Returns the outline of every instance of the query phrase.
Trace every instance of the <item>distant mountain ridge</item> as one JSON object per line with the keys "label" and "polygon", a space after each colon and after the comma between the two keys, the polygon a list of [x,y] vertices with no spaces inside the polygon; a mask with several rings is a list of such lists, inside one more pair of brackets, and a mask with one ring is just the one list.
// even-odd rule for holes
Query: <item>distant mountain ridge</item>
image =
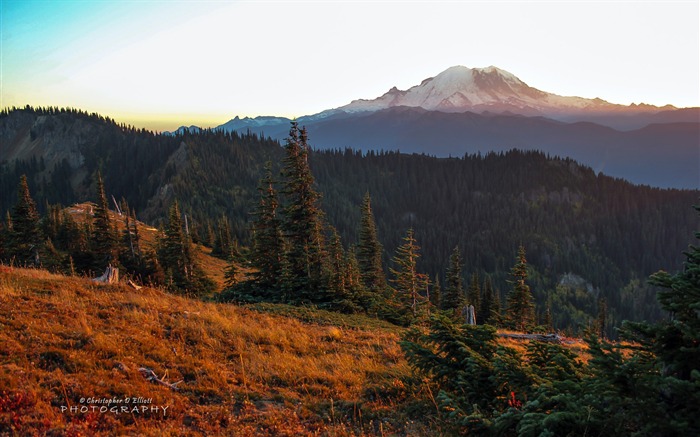
{"label": "distant mountain ridge", "polygon": [[454,66],[431,78],[425,79],[418,85],[403,91],[393,88],[383,95],[373,100],[356,100],[338,109],[348,112],[375,111],[400,106],[418,107],[428,110],[447,112],[510,112],[523,115],[541,115],[554,118],[569,114],[594,112],[599,113],[633,112],[644,113],[677,109],[669,104],[662,108],[645,104],[628,106],[613,104],[599,98],[589,99],[578,97],[566,97],[542,91],[530,86],[511,73],[493,66],[482,68],[470,68],[462,66]]}
{"label": "distant mountain ridge", "polygon": [[[589,167],[536,152],[511,151],[444,159],[393,152],[363,153],[344,150],[311,153],[309,162],[321,193],[324,211],[347,245],[356,242],[363,194],[370,192],[378,231],[388,255],[401,244],[406,228],[413,227],[422,246],[421,261],[431,277],[444,270],[453,247],[459,245],[471,270],[493,273],[494,285],[505,289],[512,254],[519,241],[527,247],[530,264],[542,274],[532,288],[543,293],[556,288],[562,274],[574,273],[608,296],[619,318],[646,317],[655,292],[638,292],[631,282],[656,270],[680,265],[678,247],[685,247],[698,219],[690,207],[697,200],[699,191],[659,189],[634,185],[601,175]],[[4,213],[14,205],[20,176],[25,173],[38,206],[59,202],[65,205],[95,198],[95,174],[100,171],[111,199],[126,199],[141,219],[156,226],[176,199],[190,219],[190,230],[202,236],[224,215],[237,242],[250,238],[250,212],[259,201],[258,183],[267,161],[273,162],[273,174],[278,174],[285,153],[278,143],[252,135],[207,130],[170,136],[122,126],[106,118],[76,111],[32,108],[0,113],[0,212]],[[581,132],[595,132],[594,144],[607,137],[619,143],[628,133],[589,123],[565,123],[541,117],[430,111],[419,108],[397,107],[357,116],[337,114],[318,121],[309,137],[312,145],[326,133],[361,136],[363,126],[382,126],[373,135],[399,136],[405,143],[411,135],[424,135],[416,140],[440,143],[439,132],[432,132],[427,126],[444,125],[445,138],[460,137],[459,128],[511,135],[515,132],[552,132],[553,136],[579,137]],[[649,159],[642,153],[627,152],[621,161],[612,149],[605,163],[640,168],[639,159],[646,159],[648,174],[663,174],[663,149]],[[659,136],[671,140],[693,125],[658,124],[639,130],[634,138]],[[504,136],[497,141],[504,144],[511,140]],[[605,158],[603,148],[593,151]],[[385,127],[395,122],[394,131]]]}
{"label": "distant mountain ridge", "polygon": [[[494,66],[479,68],[455,66],[406,90],[392,89],[376,99],[359,99],[340,107],[297,118],[298,122],[309,130],[313,147],[320,149],[349,148],[364,150],[398,150],[409,153],[422,153],[442,157],[511,149],[540,150],[555,155],[573,158],[599,171],[637,183],[661,187],[700,188],[700,108],[676,108],[671,105],[660,107],[646,104],[618,105],[604,100],[562,96],[532,88],[513,74]],[[253,118],[237,116],[214,129],[244,133],[249,131],[283,141],[287,136],[290,118],[263,116]]]}

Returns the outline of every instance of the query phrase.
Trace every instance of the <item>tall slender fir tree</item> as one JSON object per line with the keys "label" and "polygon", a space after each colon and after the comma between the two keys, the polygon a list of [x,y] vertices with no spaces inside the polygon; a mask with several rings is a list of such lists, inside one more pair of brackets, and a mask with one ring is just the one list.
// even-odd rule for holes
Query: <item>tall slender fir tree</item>
{"label": "tall slender fir tree", "polygon": [[115,262],[117,257],[118,249],[118,238],[116,233],[116,229],[109,214],[109,207],[102,177],[100,171],[97,174],[97,204],[94,211],[93,227],[91,237],[91,242],[92,250],[95,255],[95,263],[94,267],[99,270],[104,269],[107,265]]}
{"label": "tall slender fir tree", "polygon": [[166,275],[166,284],[175,291],[189,295],[201,295],[205,294],[213,289],[213,282],[207,277],[196,259],[191,241],[184,231],[178,202],[176,200],[169,210],[169,220],[164,232],[164,236],[160,242],[159,258]]}
{"label": "tall slender fir tree", "polygon": [[506,308],[506,322],[513,328],[524,332],[534,325],[534,306],[533,297],[530,288],[526,283],[528,277],[527,268],[527,263],[524,246],[520,245],[518,251],[516,263],[511,270],[512,280],[508,282],[513,286],[507,297]]}
{"label": "tall slender fir tree", "polygon": [[361,222],[359,240],[357,247],[357,259],[364,286],[371,292],[378,293],[383,293],[387,285],[382,260],[383,248],[378,238],[376,226],[371,204],[371,199],[368,191],[363,200],[361,215]]}
{"label": "tall slender fir tree", "polygon": [[252,228],[253,232],[253,239],[250,257],[251,266],[256,269],[252,276],[257,289],[256,294],[267,299],[275,301],[286,301],[281,291],[281,281],[283,277],[283,269],[285,262],[285,244],[278,211],[279,203],[272,176],[272,167],[271,162],[267,162],[265,168],[265,175],[260,181],[258,189],[260,196],[258,205],[253,213],[254,219]]}
{"label": "tall slender fir tree", "polygon": [[[475,312],[478,315],[481,311],[481,289],[480,280],[478,272],[474,272],[471,276],[471,279],[469,287],[467,291],[467,304],[474,306]],[[476,321],[481,323],[478,317]]]}
{"label": "tall slender fir tree", "polygon": [[284,285],[292,294],[291,298],[292,302],[312,302],[317,299],[323,284],[324,240],[322,232],[323,228],[323,215],[319,206],[320,196],[314,186],[314,179],[308,163],[309,148],[306,128],[299,131],[297,122],[293,121],[285,147],[286,155],[282,172],[284,180],[283,193],[286,200],[283,216],[282,228],[288,244],[287,258],[288,270],[288,279]]}
{"label": "tall slender fir tree", "polygon": [[449,265],[445,277],[445,283],[440,302],[440,308],[443,310],[452,310],[458,315],[465,303],[465,299],[463,285],[463,266],[459,248],[457,245],[453,250],[449,261]]}
{"label": "tall slender fir tree", "polygon": [[8,219],[7,228],[8,251],[7,257],[20,265],[40,265],[40,249],[43,239],[40,227],[39,215],[35,203],[30,194],[26,175],[21,175],[18,190],[18,198]]}
{"label": "tall slender fir tree", "polygon": [[392,260],[395,267],[390,270],[394,276],[393,283],[397,294],[394,304],[403,323],[410,323],[416,321],[422,316],[424,304],[426,303],[426,298],[420,293],[426,288],[427,282],[424,275],[419,274],[417,270],[417,261],[420,256],[419,252],[420,248],[415,239],[412,227],[407,232],[402,245],[398,247],[395,255]]}

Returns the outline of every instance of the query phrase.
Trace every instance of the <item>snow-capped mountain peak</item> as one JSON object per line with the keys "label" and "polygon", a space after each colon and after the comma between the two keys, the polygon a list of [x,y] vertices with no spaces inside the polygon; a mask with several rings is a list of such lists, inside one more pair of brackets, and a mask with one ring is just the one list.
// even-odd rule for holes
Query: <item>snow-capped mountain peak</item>
{"label": "snow-capped mountain peak", "polygon": [[528,85],[513,74],[494,66],[479,68],[471,68],[459,65],[448,68],[436,76],[423,80],[420,84],[403,91],[394,87],[382,96],[372,100],[356,100],[338,109],[347,112],[375,111],[397,106],[406,106],[446,112],[482,111],[500,112],[509,111],[526,115],[551,115],[585,110],[602,111],[614,111],[621,108],[621,105],[614,105],[600,99],[588,99],[577,97],[566,97],[541,91]]}

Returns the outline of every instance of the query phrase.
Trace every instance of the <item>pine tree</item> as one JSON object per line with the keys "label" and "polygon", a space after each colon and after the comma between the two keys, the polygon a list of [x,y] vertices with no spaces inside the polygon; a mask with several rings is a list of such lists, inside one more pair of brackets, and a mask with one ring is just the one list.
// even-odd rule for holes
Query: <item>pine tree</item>
{"label": "pine tree", "polygon": [[[607,303],[605,297],[600,297],[598,300],[598,311],[596,327],[597,334],[602,338],[606,338],[606,330],[607,308]],[[549,311],[549,306],[547,308]]]}
{"label": "pine tree", "polygon": [[64,210],[58,232],[58,236],[56,241],[60,249],[68,253],[69,257],[64,267],[66,271],[74,271],[77,273],[83,273],[92,270],[94,265],[94,258],[93,254],[90,250],[90,223],[87,218],[83,226],[81,226],[70,213]]}
{"label": "pine tree", "polygon": [[202,295],[212,290],[214,284],[205,274],[195,258],[194,250],[189,238],[185,235],[178,202],[176,200],[169,210],[169,220],[164,232],[164,236],[160,242],[159,260],[166,274],[166,281],[173,290],[190,295]]}
{"label": "pine tree", "polygon": [[109,212],[108,202],[101,174],[97,172],[97,191],[98,199],[96,207],[94,211],[93,230],[91,237],[91,244],[95,257],[96,263],[94,267],[99,270],[103,270],[108,264],[112,264],[116,259],[118,246],[117,241],[116,230],[112,222]]}
{"label": "pine tree", "polygon": [[509,282],[513,287],[507,297],[506,308],[506,319],[509,325],[513,328],[524,332],[534,325],[534,307],[533,298],[529,287],[525,282],[528,276],[527,269],[527,264],[524,247],[521,245],[518,250],[517,262],[511,270],[511,275],[513,279]]}
{"label": "pine tree", "polygon": [[494,288],[493,293],[493,305],[490,318],[491,324],[497,326],[501,326],[503,323],[502,309],[500,291]]}
{"label": "pine tree", "polygon": [[551,303],[548,301],[546,306],[544,318],[543,323],[544,326],[547,330],[547,332],[553,332],[554,330],[551,309]]}
{"label": "pine tree", "polygon": [[420,248],[415,240],[413,230],[411,227],[404,238],[404,244],[398,247],[395,255],[392,260],[396,268],[389,269],[394,276],[393,282],[397,295],[394,304],[396,307],[399,317],[401,317],[404,323],[410,323],[419,319],[422,314],[423,305],[427,300],[420,294],[427,284],[424,275],[419,274],[416,269],[417,261],[420,256],[419,251]]}
{"label": "pine tree", "polygon": [[213,245],[212,251],[212,255],[226,260],[231,254],[233,246],[233,241],[231,234],[230,225],[228,220],[225,216],[220,218],[217,224],[217,231]]}
{"label": "pine tree", "polygon": [[[471,277],[470,285],[467,292],[467,301],[468,305],[474,306],[475,312],[478,315],[481,311],[481,289],[479,276],[478,272],[474,272]],[[478,318],[477,319],[478,322],[482,322]]]}
{"label": "pine tree", "polygon": [[479,311],[477,313],[477,321],[481,324],[493,324],[493,316],[495,311],[496,299],[490,277],[486,276],[484,279],[481,291]]}
{"label": "pine tree", "polygon": [[138,228],[138,222],[136,218],[135,210],[131,209],[131,244],[133,245],[133,249],[136,257],[142,257],[141,244],[141,239],[140,234]]}
{"label": "pine tree", "polygon": [[516,263],[511,269],[511,280],[507,281],[512,287],[506,298],[505,318],[510,324],[517,329],[525,330],[535,324],[535,314],[532,294],[529,287],[526,282],[528,276],[527,267],[528,269],[524,246],[520,245],[518,249],[518,254],[516,259]]}
{"label": "pine tree", "polygon": [[325,302],[321,302],[321,296],[317,297],[317,301],[328,308],[335,309],[345,312],[358,312],[360,309],[360,288],[354,285],[354,273],[350,269],[353,267],[348,265],[348,257],[342,245],[339,235],[335,229],[331,227],[330,232],[331,235],[324,267],[326,278],[326,282],[328,289],[326,293]]}
{"label": "pine tree", "polygon": [[142,281],[145,277],[153,276],[154,272],[149,269],[149,265],[141,249],[140,236],[138,229],[138,224],[134,210],[130,208],[126,201],[123,201],[121,207],[124,224],[121,241],[119,258],[121,263],[132,277],[140,277]]}
{"label": "pine tree", "polygon": [[[657,295],[661,307],[670,314],[667,320],[656,324],[625,322],[619,334],[623,342],[610,343],[593,334],[587,339],[592,375],[590,389],[598,405],[594,406],[607,430],[627,435],[672,436],[700,435],[700,415],[696,412],[700,400],[700,320],[700,247],[691,246],[685,253],[686,260],[683,270],[673,275],[662,270],[650,276],[649,283],[662,288]],[[696,232],[694,236],[700,240],[700,232]]]}
{"label": "pine tree", "polygon": [[325,260],[324,270],[327,277],[326,281],[330,292],[342,299],[345,295],[345,259],[346,255],[341,242],[340,237],[335,229],[332,229],[328,247],[328,255]]}
{"label": "pine tree", "polygon": [[439,275],[436,274],[433,281],[433,285],[432,290],[430,294],[430,302],[434,308],[441,308],[442,291],[440,282]]}
{"label": "pine tree", "polygon": [[368,191],[364,197],[361,214],[361,222],[358,246],[357,247],[357,258],[364,286],[371,292],[378,293],[383,293],[387,285],[382,260],[383,247],[378,240],[376,226],[371,206],[371,199]]}
{"label": "pine tree", "polygon": [[225,282],[224,283],[225,288],[231,288],[237,285],[239,282],[240,267],[239,267],[237,262],[231,259],[227,268],[224,273]]}
{"label": "pine tree", "polygon": [[46,215],[41,220],[41,226],[43,234],[46,239],[50,239],[54,241],[57,239],[60,226],[61,218],[61,209],[62,209],[60,205],[50,205],[47,200],[45,204]]}
{"label": "pine tree", "polygon": [[345,282],[351,293],[355,302],[361,306],[366,311],[370,311],[375,310],[378,303],[378,299],[376,295],[367,291],[363,283],[355,251],[355,247],[353,246],[346,251],[345,266]]}
{"label": "pine tree", "polygon": [[37,266],[40,265],[40,251],[43,238],[39,224],[39,215],[35,203],[30,194],[26,175],[22,175],[20,178],[17,203],[13,207],[12,212],[8,218],[7,226],[8,232],[7,257],[22,265],[28,264]]}
{"label": "pine tree", "polygon": [[289,136],[286,140],[284,165],[282,173],[284,180],[283,193],[286,200],[283,216],[282,228],[288,244],[287,258],[288,270],[288,279],[285,287],[294,295],[290,298],[296,302],[312,302],[317,299],[322,286],[324,248],[323,229],[323,216],[319,206],[320,196],[314,187],[314,179],[308,163],[309,148],[306,129],[299,131],[297,122],[293,121]]}
{"label": "pine tree", "polygon": [[281,280],[283,276],[283,267],[286,260],[285,247],[280,220],[278,216],[279,203],[276,190],[274,189],[271,170],[271,163],[267,161],[265,176],[260,181],[258,189],[260,198],[257,208],[253,213],[254,217],[253,228],[253,239],[250,257],[251,266],[257,270],[251,275],[258,290],[257,294],[265,297],[274,301],[286,301],[281,295]]}
{"label": "pine tree", "polygon": [[121,250],[123,259],[128,260],[133,264],[137,258],[134,237],[132,230],[131,216],[131,212],[126,202],[123,202],[122,207],[123,212],[124,228],[122,232],[122,245]]}
{"label": "pine tree", "polygon": [[445,277],[445,284],[440,303],[441,310],[453,310],[457,315],[465,304],[462,271],[463,266],[460,253],[459,248],[455,247],[450,257],[450,262]]}

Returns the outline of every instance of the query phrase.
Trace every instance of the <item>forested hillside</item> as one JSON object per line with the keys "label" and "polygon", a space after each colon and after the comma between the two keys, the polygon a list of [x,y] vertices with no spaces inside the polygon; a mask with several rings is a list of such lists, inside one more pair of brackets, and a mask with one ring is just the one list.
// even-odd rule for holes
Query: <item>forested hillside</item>
{"label": "forested hillside", "polygon": [[[682,260],[677,248],[686,247],[697,223],[691,205],[697,203],[700,192],[688,190],[664,190],[632,184],[597,173],[568,159],[518,151],[440,159],[423,155],[407,155],[396,152],[370,152],[365,154],[350,150],[312,152],[309,160],[327,219],[338,231],[346,247],[358,242],[362,199],[369,192],[379,238],[384,247],[385,267],[409,228],[413,228],[422,254],[417,267],[431,278],[443,279],[450,254],[457,245],[463,257],[465,276],[489,277],[504,298],[508,273],[521,243],[527,250],[532,290],[541,309],[550,304],[556,328],[584,326],[598,313],[598,298],[605,297],[609,306],[608,325],[618,325],[622,319],[654,319],[660,316],[654,290],[645,284],[645,277],[660,269],[677,270]],[[117,124],[109,119],[72,110],[26,108],[3,112],[0,118],[0,137],[2,144],[0,179],[1,209],[4,214],[16,201],[16,188],[21,174],[27,174],[30,191],[42,211],[47,203],[69,203],[96,198],[95,175],[101,170],[108,198],[126,199],[138,218],[154,224],[163,223],[174,200],[189,218],[194,239],[213,244],[212,238],[227,220],[232,237],[243,246],[250,244],[251,213],[259,198],[257,187],[267,161],[272,161],[272,177],[277,180],[284,152],[279,143],[250,134],[242,135],[208,131],[166,136]]]}

